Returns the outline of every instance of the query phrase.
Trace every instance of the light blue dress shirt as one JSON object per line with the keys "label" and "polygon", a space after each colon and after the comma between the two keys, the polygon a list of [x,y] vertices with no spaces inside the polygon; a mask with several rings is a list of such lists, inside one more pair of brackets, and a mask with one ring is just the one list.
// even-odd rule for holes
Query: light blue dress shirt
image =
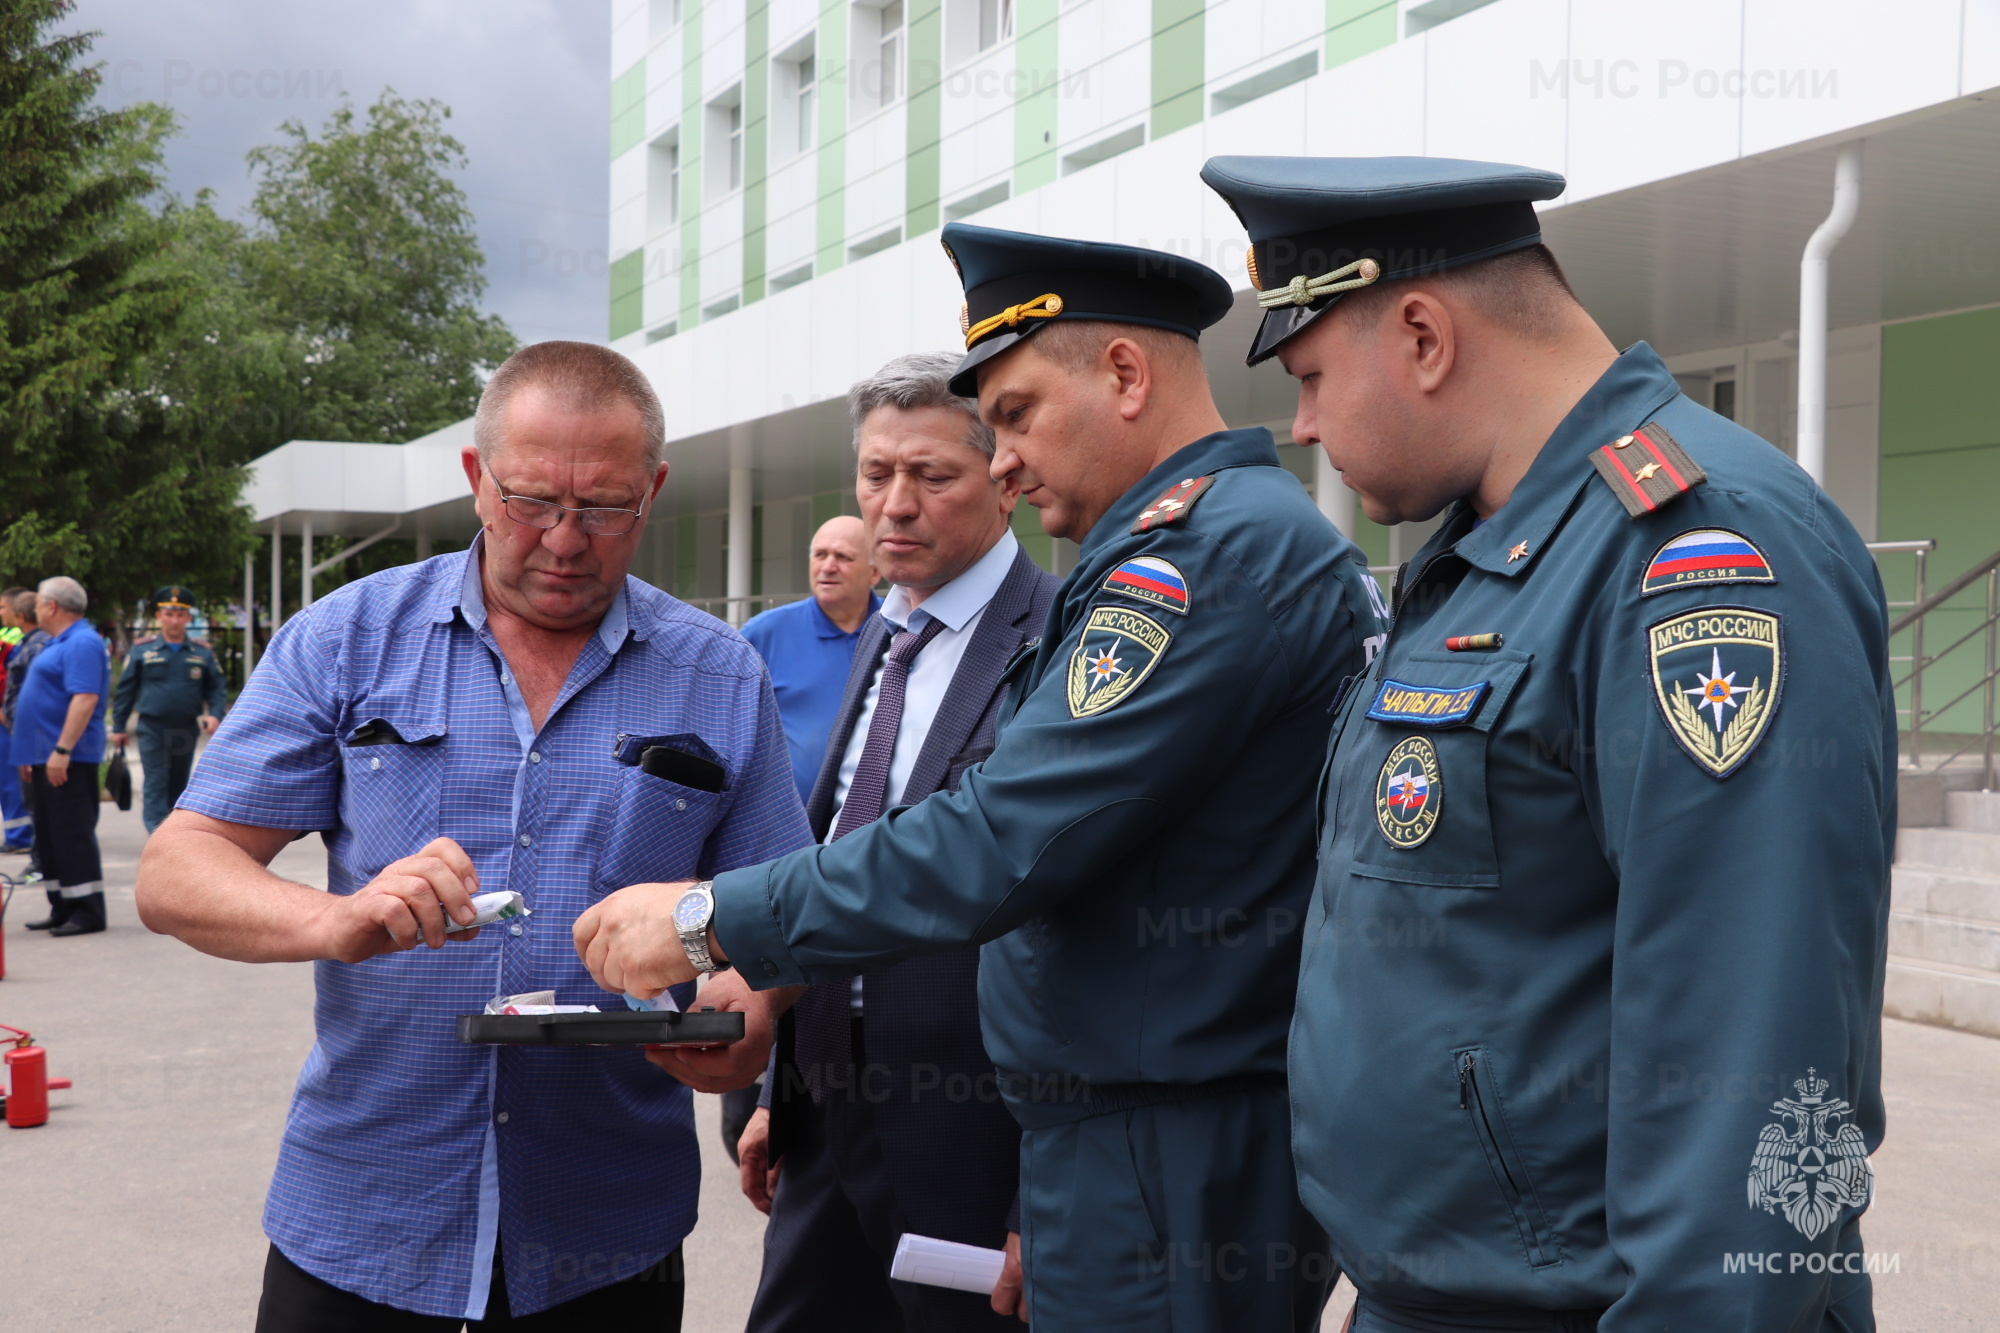
{"label": "light blue dress shirt", "polygon": [[[199,764],[180,806],[234,823],[323,832],[331,892],[350,893],[438,836],[453,838],[475,862],[482,890],[520,890],[532,915],[465,941],[378,957],[361,964],[317,963],[316,1043],[300,1077],[265,1212],[266,1233],[289,1259],[335,1286],[407,1311],[473,1319],[483,1317],[497,1239],[515,1314],[537,1312],[639,1273],[679,1245],[694,1223],[700,1166],[689,1093],[629,1048],[500,1048],[459,1044],[454,1022],[498,995],[553,988],[559,1003],[623,1006],[591,982],[570,940],[574,919],[607,893],[631,883],[692,878],[759,861],[810,842],[763,664],[729,627],[632,578],[585,646],[538,732],[487,625],[474,548],[350,583],[286,623]],[[704,793],[641,772],[633,761],[652,742],[693,750],[724,766],[725,791]],[[399,740],[353,745],[358,729],[379,718]]]}

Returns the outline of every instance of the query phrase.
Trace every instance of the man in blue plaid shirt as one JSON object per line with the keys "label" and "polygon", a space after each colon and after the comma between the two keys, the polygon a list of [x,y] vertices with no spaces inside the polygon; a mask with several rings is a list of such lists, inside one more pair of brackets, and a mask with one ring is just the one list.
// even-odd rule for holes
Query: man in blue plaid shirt
{"label": "man in blue plaid shirt", "polygon": [[[297,1088],[265,1214],[269,1252],[259,1331],[578,1327],[678,1329],[682,1297],[679,1245],[695,1221],[699,1165],[689,1092],[630,1048],[462,1046],[454,1020],[498,995],[554,989],[557,1004],[620,1003],[593,985],[570,941],[574,919],[605,894],[630,883],[693,878],[763,861],[810,842],[771,691],[758,655],[725,625],[626,575],[665,473],[661,408],[643,376],[621,355],[584,343],[541,343],[515,354],[486,387],[464,462],[484,528],[471,550],[384,572],[342,588],[286,623],[142,859],[137,890],[143,920],[207,953],[243,961],[315,961],[317,1039]],[[281,880],[264,866],[302,831],[320,831],[328,847],[329,894]],[[685,787],[635,766],[649,745],[680,749],[721,766],[721,791]],[[509,889],[524,893],[531,916],[469,932],[471,894]]]}

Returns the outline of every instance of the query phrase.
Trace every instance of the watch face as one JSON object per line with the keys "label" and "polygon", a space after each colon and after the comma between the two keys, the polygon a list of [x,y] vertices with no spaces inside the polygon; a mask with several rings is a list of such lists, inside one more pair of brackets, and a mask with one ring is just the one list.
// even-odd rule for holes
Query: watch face
{"label": "watch face", "polygon": [[675,926],[682,931],[694,931],[704,927],[710,908],[710,901],[706,892],[688,892],[678,901],[674,914]]}

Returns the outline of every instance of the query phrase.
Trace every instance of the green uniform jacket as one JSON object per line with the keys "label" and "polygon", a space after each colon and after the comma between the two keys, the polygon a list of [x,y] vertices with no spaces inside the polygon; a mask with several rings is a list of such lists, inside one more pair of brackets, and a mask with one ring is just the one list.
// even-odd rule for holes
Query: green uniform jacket
{"label": "green uniform jacket", "polygon": [[134,708],[142,719],[187,725],[205,711],[221,717],[226,684],[210,645],[191,637],[177,650],[157,636],[134,642],[115,687],[112,707],[113,731],[127,731]]}
{"label": "green uniform jacket", "polygon": [[[1557,429],[1506,505],[1480,526],[1462,504],[1404,571],[1387,646],[1343,702],[1326,776],[1321,871],[1309,921],[1291,1052],[1294,1141],[1303,1198],[1333,1236],[1337,1260],[1370,1303],[1438,1310],[1601,1310],[1600,1330],[1816,1330],[1830,1300],[1864,1328],[1868,1286],[1855,1225],[1872,1185],[1865,1154],[1880,1142],[1879,1024],[1895,809],[1895,728],[1882,589],[1869,553],[1834,503],[1776,448],[1684,397],[1658,356],[1639,343],[1613,365]],[[1502,648],[1452,652],[1447,638],[1498,633]],[[1649,492],[1636,518],[1620,502],[1626,476]]]}
{"label": "green uniform jacket", "polygon": [[[1145,1083],[1186,1084],[1283,1071],[1301,922],[1313,875],[1312,794],[1340,681],[1363,666],[1364,642],[1380,632],[1365,563],[1279,463],[1266,430],[1211,434],[1180,451],[1121,498],[1088,534],[1040,637],[1014,663],[1009,708],[994,751],[953,793],[939,793],[831,844],[716,877],[716,937],[756,988],[844,978],[924,952],[981,942],[980,1012],[987,1051],[1003,1072],[1061,1086]],[[1186,498],[1152,508],[1171,488]],[[1131,531],[1150,506],[1149,530]]]}

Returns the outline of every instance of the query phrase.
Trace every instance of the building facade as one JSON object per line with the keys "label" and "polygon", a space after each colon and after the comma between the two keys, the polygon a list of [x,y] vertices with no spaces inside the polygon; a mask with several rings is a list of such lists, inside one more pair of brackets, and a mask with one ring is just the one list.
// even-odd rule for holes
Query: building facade
{"label": "building facade", "polygon": [[[1195,174],[1214,153],[1451,156],[1520,162],[1564,172],[1570,189],[1543,211],[1547,236],[1582,298],[1620,345],[1643,338],[1664,353],[1689,392],[1791,452],[1797,428],[1801,251],[1831,205],[1837,152],[1862,147],[1859,215],[1831,255],[1824,483],[1868,538],[1934,538],[1929,587],[2000,547],[2000,429],[1985,410],[1985,381],[2000,362],[2000,47],[2000,5],[1991,0],[1652,0],[724,0],[613,0],[610,342],[645,368],[665,399],[675,476],[642,572],[678,594],[733,613],[804,591],[804,543],[815,522],[852,504],[848,432],[839,401],[849,383],[900,352],[958,345],[959,292],[935,233],[952,219],[1152,246],[1202,258],[1239,285],[1239,310],[1204,342],[1209,369],[1230,424],[1269,424],[1285,439],[1294,395],[1278,368],[1240,365],[1253,312],[1240,226]],[[1289,464],[1379,564],[1395,563],[1425,534],[1375,529],[1307,451]],[[1020,516],[1037,557],[1060,571],[1068,555]],[[1893,596],[1908,596],[1909,559],[1883,556]]]}

